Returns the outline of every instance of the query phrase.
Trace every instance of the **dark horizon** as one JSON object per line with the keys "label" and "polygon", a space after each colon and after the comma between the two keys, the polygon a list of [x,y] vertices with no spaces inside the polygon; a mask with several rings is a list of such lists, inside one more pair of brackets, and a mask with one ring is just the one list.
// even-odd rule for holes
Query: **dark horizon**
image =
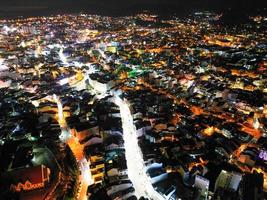
{"label": "dark horizon", "polygon": [[40,2],[35,0],[17,0],[3,1],[0,1],[0,15],[4,17],[6,16],[35,15],[58,14],[76,12],[84,12],[93,14],[112,15],[130,15],[144,10],[148,10],[160,14],[174,14],[172,13],[181,14],[185,13],[187,14],[194,11],[202,10],[206,10],[218,12],[231,11],[235,13],[249,14],[258,12],[262,13],[266,12],[267,5],[266,1],[258,0],[253,1],[231,0],[184,0],[180,1],[170,0],[163,2],[160,0],[144,0],[146,1],[139,0],[131,1],[117,0],[101,0],[103,1],[95,0],[56,0],[58,1],[49,0]]}

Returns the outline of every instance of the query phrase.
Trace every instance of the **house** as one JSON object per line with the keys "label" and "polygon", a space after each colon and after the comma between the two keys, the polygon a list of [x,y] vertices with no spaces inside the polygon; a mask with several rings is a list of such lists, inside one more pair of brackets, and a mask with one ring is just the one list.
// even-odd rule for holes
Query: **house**
{"label": "house", "polygon": [[110,178],[110,176],[121,176],[128,175],[128,170],[127,169],[123,169],[114,168],[110,169],[108,172],[107,170],[107,174]]}

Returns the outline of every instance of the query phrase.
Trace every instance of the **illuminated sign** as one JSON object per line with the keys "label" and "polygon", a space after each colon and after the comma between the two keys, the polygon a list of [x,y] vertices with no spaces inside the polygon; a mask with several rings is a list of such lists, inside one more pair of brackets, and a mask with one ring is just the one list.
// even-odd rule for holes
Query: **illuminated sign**
{"label": "illuminated sign", "polygon": [[34,183],[36,184],[31,183],[28,179],[24,184],[22,183],[18,183],[17,185],[11,184],[10,188],[15,191],[17,192],[26,191],[37,189],[42,188],[44,187],[44,183],[43,182],[39,183]]}
{"label": "illuminated sign", "polygon": [[264,159],[262,160],[267,161],[267,151],[263,150],[261,150],[259,154],[259,158]]}

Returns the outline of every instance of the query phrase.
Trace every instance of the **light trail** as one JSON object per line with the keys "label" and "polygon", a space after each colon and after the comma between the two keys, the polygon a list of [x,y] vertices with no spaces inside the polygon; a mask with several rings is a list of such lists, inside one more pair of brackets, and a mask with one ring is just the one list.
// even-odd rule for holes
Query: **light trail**
{"label": "light trail", "polygon": [[160,195],[153,187],[151,183],[150,177],[146,173],[146,167],[144,163],[143,156],[140,148],[138,144],[138,140],[136,130],[130,110],[127,102],[122,100],[119,96],[115,96],[114,102],[120,109],[121,117],[122,121],[123,135],[125,150],[125,154],[127,162],[128,174],[129,178],[132,182],[135,189],[135,194],[139,199],[141,196],[149,198],[153,200],[164,200],[163,196]]}
{"label": "light trail", "polygon": [[61,128],[61,133],[60,137],[61,141],[67,143],[69,146],[75,157],[79,167],[81,174],[79,177],[80,184],[81,183],[79,191],[76,197],[76,199],[82,200],[86,200],[88,199],[87,194],[87,190],[88,186],[94,183],[90,169],[90,161],[87,161],[85,157],[83,149],[84,149],[84,147],[78,140],[71,132],[65,119],[65,117],[63,111],[63,107],[58,96],[54,94],[53,96],[53,100],[57,103],[58,111],[58,117],[57,119],[59,124]]}

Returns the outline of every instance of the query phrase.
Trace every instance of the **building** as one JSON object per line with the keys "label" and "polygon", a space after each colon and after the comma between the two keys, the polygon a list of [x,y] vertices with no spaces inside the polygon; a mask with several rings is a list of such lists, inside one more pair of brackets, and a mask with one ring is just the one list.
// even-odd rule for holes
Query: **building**
{"label": "building", "polygon": [[196,174],[195,179],[194,187],[198,189],[200,194],[200,198],[198,199],[203,200],[207,200],[208,198],[209,184],[209,180],[201,176],[197,175]]}
{"label": "building", "polygon": [[28,191],[43,188],[50,182],[50,176],[51,172],[49,168],[43,165],[40,165],[36,166],[27,168],[23,168],[15,169],[10,172],[10,175],[13,179],[15,181],[11,184],[10,189],[17,192]]}
{"label": "building", "polygon": [[236,191],[237,191],[238,188],[241,180],[242,180],[242,175],[238,173],[234,172],[228,172],[224,170],[223,169],[217,178],[215,184],[215,191],[219,188],[230,189]]}

